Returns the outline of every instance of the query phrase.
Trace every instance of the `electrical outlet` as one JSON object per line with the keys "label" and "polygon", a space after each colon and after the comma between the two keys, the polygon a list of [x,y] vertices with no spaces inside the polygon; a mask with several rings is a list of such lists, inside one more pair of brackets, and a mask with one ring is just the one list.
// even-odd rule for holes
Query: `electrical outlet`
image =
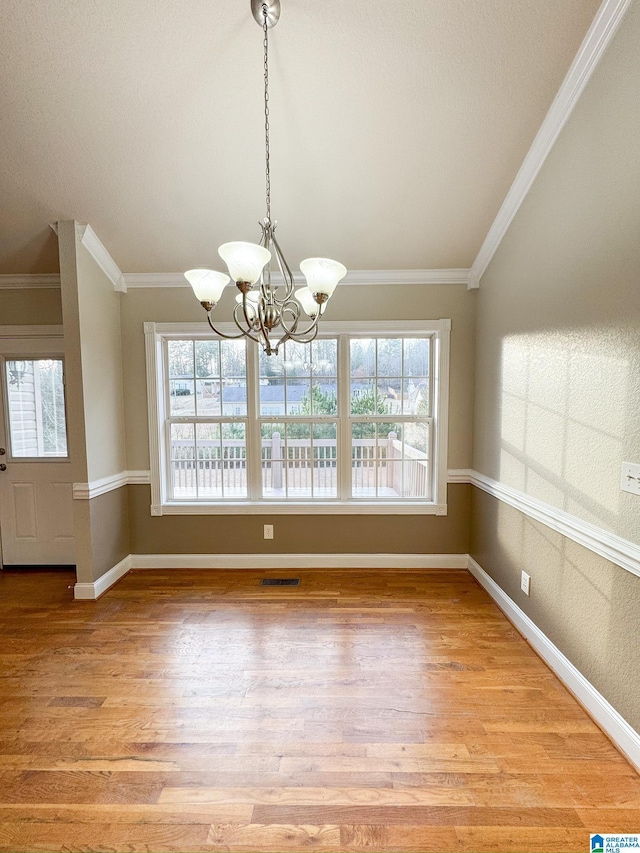
{"label": "electrical outlet", "polygon": [[274,539],[274,526],[271,524],[264,524],[264,540],[270,539]]}
{"label": "electrical outlet", "polygon": [[622,463],[621,480],[621,490],[637,495],[640,495],[640,465],[624,462]]}
{"label": "electrical outlet", "polygon": [[521,576],[521,589],[528,597],[530,594],[530,584],[531,578],[526,572],[522,571]]}

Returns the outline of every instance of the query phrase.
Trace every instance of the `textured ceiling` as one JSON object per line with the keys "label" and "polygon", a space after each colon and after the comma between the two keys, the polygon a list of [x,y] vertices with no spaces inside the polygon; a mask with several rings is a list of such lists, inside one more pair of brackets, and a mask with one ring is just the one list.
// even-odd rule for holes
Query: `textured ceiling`
{"label": "textured ceiling", "polygon": [[[307,255],[336,257],[352,269],[469,268],[597,10],[598,0],[374,0],[367,2],[282,0],[282,19],[271,35],[272,210],[282,245],[293,268]],[[0,39],[0,273],[54,272],[57,268],[55,239],[47,223],[68,218],[89,222],[124,272],[170,272],[200,265],[220,265],[216,246],[230,239],[257,240],[264,207],[261,32],[251,16],[249,0],[2,0]]]}

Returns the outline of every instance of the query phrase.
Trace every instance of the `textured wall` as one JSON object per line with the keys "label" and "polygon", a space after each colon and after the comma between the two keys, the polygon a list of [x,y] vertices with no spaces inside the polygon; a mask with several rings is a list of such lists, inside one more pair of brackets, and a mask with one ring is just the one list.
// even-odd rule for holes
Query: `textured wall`
{"label": "textured wall", "polygon": [[[343,552],[468,553],[468,495],[465,487],[450,488],[449,516],[322,516],[319,521],[314,515],[243,516],[166,516],[151,519],[149,488],[130,486],[133,553],[339,553]],[[333,298],[325,317],[332,320],[452,318],[451,351],[451,396],[449,442],[450,467],[468,467],[471,459],[471,436],[475,294],[462,286],[415,286],[387,288],[378,286],[343,286]],[[122,317],[127,448],[127,467],[132,470],[149,468],[149,459],[143,321],[197,321],[206,329],[204,313],[189,288],[157,290],[131,289],[122,304]],[[276,539],[265,543],[262,533],[263,522],[276,524]],[[227,317],[231,299],[220,305],[220,314]]]}
{"label": "textured wall", "polygon": [[[75,222],[61,220],[59,227],[61,289],[65,338],[66,380],[69,443],[74,482],[82,483],[121,473],[126,467],[122,380],[122,361],[119,302],[120,296],[77,238]],[[129,553],[128,495],[126,488],[86,501],[74,501],[74,524],[76,543],[78,582],[93,582]]]}
{"label": "textured wall", "polygon": [[122,487],[94,498],[89,501],[75,503],[87,503],[89,507],[93,579],[96,580],[131,553],[129,530],[129,500],[128,487]]}
{"label": "textured wall", "polygon": [[[636,543],[640,543],[640,498],[619,491],[621,462],[640,462],[640,238],[640,108],[640,4],[632,8],[542,169],[482,280],[478,303],[473,467],[482,473]],[[640,579],[476,489],[472,501],[471,554],[631,724],[640,727],[640,647],[638,626]],[[530,599],[518,590],[522,568],[532,576]]]}
{"label": "textured wall", "polygon": [[[443,553],[466,554],[468,550],[470,485],[455,485],[449,486],[449,512],[447,516],[323,515],[202,515],[150,517],[150,490],[148,486],[129,486],[132,553],[142,554],[165,553],[173,554],[280,553]],[[263,526],[266,522],[274,525],[274,540],[263,540]]]}
{"label": "textured wall", "polygon": [[0,289],[0,325],[58,325],[62,323],[61,292],[56,288],[26,288],[24,289]]}
{"label": "textured wall", "polygon": [[[339,286],[324,316],[330,321],[404,319],[410,320],[451,318],[451,377],[449,435],[449,468],[468,468],[471,462],[473,387],[474,335],[476,293],[461,285],[425,286]],[[149,461],[146,381],[143,322],[201,322],[203,331],[208,330],[204,312],[189,288],[143,289],[129,289],[122,303],[122,323],[127,451],[127,467],[131,470],[149,469]],[[234,292],[230,287],[218,309],[219,315],[228,320]]]}
{"label": "textured wall", "polygon": [[479,292],[478,310],[474,442],[474,467],[485,474],[640,544],[640,500],[619,490],[621,461],[640,462],[640,333],[640,160],[637,143],[640,136],[640,5],[634,5],[547,160],[486,273]]}
{"label": "textured wall", "polygon": [[[475,487],[472,498],[471,554],[477,561],[580,671],[636,729],[640,731],[640,633],[638,629],[638,586],[640,579]],[[531,575],[531,594],[528,598],[520,589],[520,574],[522,569]]]}
{"label": "textured wall", "polygon": [[84,411],[87,449],[88,481],[117,474],[126,469],[123,387],[123,361],[120,322],[120,302],[122,295],[114,290],[113,285],[84,247],[80,243],[77,247],[77,280],[84,397]]}

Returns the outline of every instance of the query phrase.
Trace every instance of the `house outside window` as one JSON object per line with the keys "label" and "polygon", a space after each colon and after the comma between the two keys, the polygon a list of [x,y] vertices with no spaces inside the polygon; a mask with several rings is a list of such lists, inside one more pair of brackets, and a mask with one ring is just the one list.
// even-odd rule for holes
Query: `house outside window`
{"label": "house outside window", "polygon": [[287,341],[277,356],[266,356],[252,341],[218,338],[202,331],[202,325],[145,323],[151,455],[152,515],[255,512],[336,513],[446,513],[446,432],[448,400],[449,320],[427,322],[363,323],[323,323],[321,334],[309,346]]}

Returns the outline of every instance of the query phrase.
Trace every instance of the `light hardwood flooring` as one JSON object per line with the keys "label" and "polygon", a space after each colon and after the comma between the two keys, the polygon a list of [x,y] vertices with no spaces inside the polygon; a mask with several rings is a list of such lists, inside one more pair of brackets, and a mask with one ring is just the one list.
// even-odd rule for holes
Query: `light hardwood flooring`
{"label": "light hardwood flooring", "polygon": [[300,571],[301,587],[259,587],[259,578],[292,573],[185,571],[133,572],[97,602],[73,602],[71,573],[0,574],[0,851],[359,851],[588,851],[589,832],[640,832],[640,778],[466,572]]}

